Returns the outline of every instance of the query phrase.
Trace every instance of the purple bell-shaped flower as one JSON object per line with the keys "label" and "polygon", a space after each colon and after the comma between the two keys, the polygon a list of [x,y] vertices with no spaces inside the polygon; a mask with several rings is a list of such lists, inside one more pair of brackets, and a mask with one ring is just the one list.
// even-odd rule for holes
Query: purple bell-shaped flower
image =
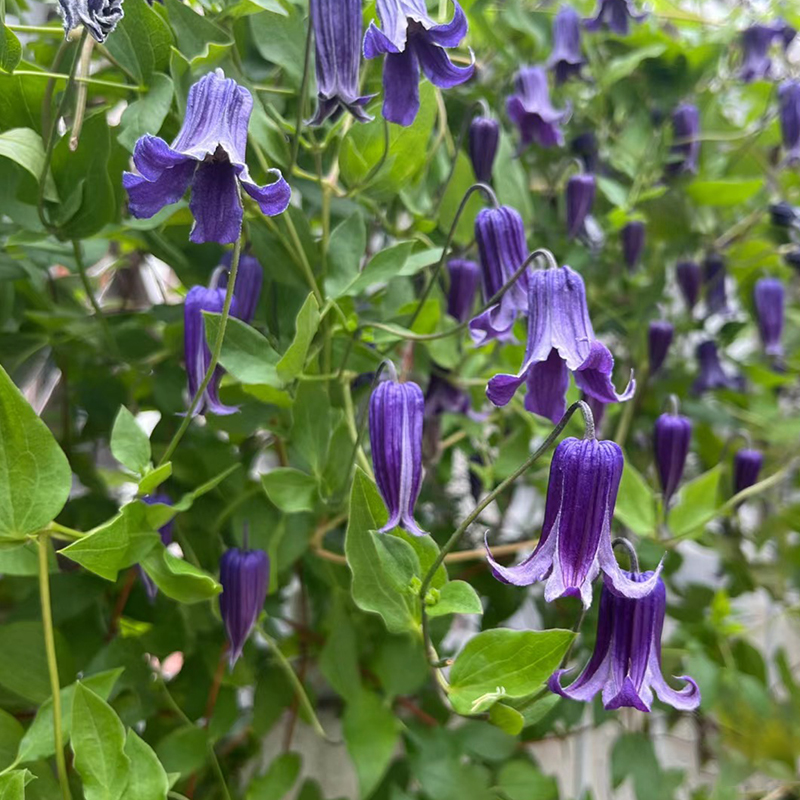
{"label": "purple bell-shaped flower", "polygon": [[646,230],[645,223],[639,220],[634,220],[627,223],[620,231],[620,237],[622,246],[623,258],[629,270],[633,270],[637,267],[644,249]]}
{"label": "purple bell-shaped flower", "polygon": [[787,153],[787,160],[790,164],[800,160],[800,81],[794,80],[787,80],[781,84],[778,91],[779,107],[779,117],[783,143]]}
{"label": "purple bell-shaped flower", "polygon": [[594,176],[590,174],[578,174],[570,177],[566,187],[566,206],[567,234],[570,239],[574,238],[582,229],[586,218],[591,211],[594,201],[596,184]]}
{"label": "purple bell-shaped flower", "polygon": [[468,138],[468,150],[475,176],[477,181],[489,184],[492,179],[493,168],[499,145],[500,127],[497,120],[484,116],[475,116],[470,124]]}
{"label": "purple bell-shaped flower", "polygon": [[520,132],[520,152],[533,143],[545,148],[563,145],[564,141],[560,126],[570,114],[570,109],[556,110],[550,100],[546,71],[541,67],[522,67],[517,74],[515,81],[515,93],[507,99],[507,113]]}
{"label": "purple bell-shaped flower", "polygon": [[672,324],[665,320],[658,320],[650,323],[648,333],[648,343],[649,371],[651,375],[657,374],[667,357],[674,333],[674,328]]}
{"label": "purple bell-shaped flower", "polygon": [[447,263],[450,281],[448,297],[447,313],[460,322],[465,322],[470,316],[473,306],[475,297],[481,278],[481,270],[476,262],[464,259],[452,259]]}
{"label": "purple bell-shaped flower", "polygon": [[682,104],[675,109],[672,116],[673,142],[670,153],[670,159],[666,168],[667,174],[671,176],[687,173],[696,174],[698,169],[698,160],[700,152],[699,129],[699,111],[696,105],[690,104]]}
{"label": "purple bell-shaped flower", "polygon": [[696,353],[699,367],[699,372],[692,386],[692,392],[697,395],[709,390],[725,388],[740,392],[744,387],[744,379],[740,376],[729,376],[722,367],[716,343],[710,339],[698,345]]}
{"label": "purple bell-shaped flower", "polygon": [[690,313],[694,308],[699,298],[702,279],[701,268],[695,261],[681,261],[676,266],[676,277],[677,283],[687,308]]}
{"label": "purple bell-shaped flower", "polygon": [[760,336],[766,355],[774,357],[782,357],[783,351],[781,342],[784,320],[784,285],[778,278],[768,278],[759,279],[755,285],[753,295],[756,314]]}
{"label": "purple bell-shaped flower", "polygon": [[662,490],[664,507],[666,508],[679,485],[683,474],[691,439],[692,427],[691,421],[687,417],[674,413],[664,413],[657,418],[654,428],[654,456]]}
{"label": "purple bell-shaped flower", "polygon": [[703,262],[703,278],[706,304],[710,313],[726,313],[728,309],[726,285],[727,268],[724,260],[719,254],[710,253]]}
{"label": "purple bell-shaped flower", "polygon": [[[250,323],[254,316],[260,297],[263,280],[263,270],[260,263],[254,256],[246,255],[241,255],[237,272],[236,283],[234,287],[235,311],[234,316],[246,323]],[[223,290],[227,289],[229,274],[232,262],[232,253],[228,252],[223,256],[215,284],[216,288]]]}
{"label": "purple bell-shaped flower", "polygon": [[552,38],[553,42],[552,51],[547,63],[548,68],[554,72],[556,84],[562,84],[573,76],[579,76],[582,66],[586,63],[581,54],[581,17],[571,6],[562,5],[559,11],[553,19],[552,32]]}
{"label": "purple bell-shaped flower", "polygon": [[734,494],[737,494],[747,488],[755,484],[758,480],[761,469],[763,465],[763,455],[760,451],[750,448],[743,448],[735,454],[733,462],[733,480]]}
{"label": "purple bell-shaped flower", "polygon": [[629,31],[630,21],[641,22],[648,16],[645,12],[637,13],[631,0],[600,0],[595,12],[595,16],[584,21],[585,28],[590,31],[597,31],[604,27],[613,33],[625,37]]}

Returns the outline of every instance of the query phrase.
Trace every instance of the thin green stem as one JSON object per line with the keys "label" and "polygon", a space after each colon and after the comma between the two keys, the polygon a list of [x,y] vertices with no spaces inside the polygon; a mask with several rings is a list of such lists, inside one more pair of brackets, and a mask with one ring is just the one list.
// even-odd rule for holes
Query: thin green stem
{"label": "thin green stem", "polygon": [[[53,71],[49,73],[34,73],[43,75],[48,78],[43,97],[41,114],[43,135],[47,133],[50,129],[51,124],[52,102],[57,76]],[[52,68],[54,71],[59,69],[61,63],[69,48],[70,44],[69,39],[63,39],[60,44],[53,61]],[[27,73],[23,70],[15,70],[17,75]]]}
{"label": "thin green stem", "polygon": [[[76,83],[101,87],[128,90],[138,92],[146,92],[147,88],[143,86],[104,80],[90,77],[77,76],[72,80]],[[57,80],[70,80],[68,74],[30,70],[15,70],[13,74],[16,76],[22,76],[46,78]]]}
{"label": "thin green stem", "polygon": [[69,149],[73,152],[77,150],[84,119],[88,95],[88,86],[84,79],[88,77],[94,40],[91,36],[84,40],[79,57],[79,65],[75,80],[78,84],[73,121],[72,130],[69,142]]}
{"label": "thin green stem", "polygon": [[311,266],[292,220],[288,210],[284,215],[284,220],[296,252],[298,257],[298,262],[320,307],[324,306],[324,299],[318,286]]}
{"label": "thin green stem", "polygon": [[108,321],[101,308],[95,296],[90,282],[82,255],[80,242],[76,240],[72,240],[72,244],[74,257],[80,278],[85,292],[94,312],[95,316],[103,329],[108,345],[111,351],[115,356],[119,357],[119,352],[116,342],[113,338]]}
{"label": "thin green stem", "polygon": [[213,376],[219,361],[233,297],[233,292],[238,272],[244,233],[242,233],[234,248],[225,299],[220,319],[218,332],[211,355],[211,359],[203,380],[193,398],[181,424],[158,463],[158,468],[170,459],[192,421],[194,413],[198,406]]}
{"label": "thin green stem", "polygon": [[[59,25],[57,26],[33,26],[27,25],[6,23],[5,27],[15,32],[20,33],[39,34],[46,35],[63,36],[63,27]],[[17,74],[16,69],[14,74]]]}
{"label": "thin green stem", "polygon": [[291,96],[295,96],[295,92],[292,90],[278,87],[260,86],[261,85],[253,87],[255,91],[273,94]]}
{"label": "thin green stem", "polygon": [[59,677],[55,645],[49,581],[49,538],[44,534],[40,534],[38,541],[38,566],[40,595],[46,654],[52,695],[53,727],[57,772],[63,800],[71,800],[64,750],[64,742],[62,728],[62,714]]}
{"label": "thin green stem", "polygon": [[306,97],[310,72],[310,57],[313,27],[309,16],[307,33],[305,45],[304,62],[300,91],[298,99],[298,107],[297,120],[292,142],[291,159],[288,171],[289,176],[293,172],[297,159],[299,149],[300,135],[303,123],[304,111]]}

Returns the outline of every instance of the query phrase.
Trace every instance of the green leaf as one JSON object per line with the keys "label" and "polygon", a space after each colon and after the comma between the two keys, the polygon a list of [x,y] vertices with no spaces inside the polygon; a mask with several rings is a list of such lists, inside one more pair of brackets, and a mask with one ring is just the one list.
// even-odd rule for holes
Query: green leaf
{"label": "green leaf", "polygon": [[210,21],[197,13],[179,0],[165,0],[165,6],[169,20],[176,37],[179,51],[190,63],[203,61],[209,54],[212,45],[219,45],[225,49],[232,44],[232,40],[226,32]]}
{"label": "green leaf", "polygon": [[0,70],[8,73],[12,73],[22,59],[22,48],[18,38],[9,28],[2,24],[2,30],[0,30]]}
{"label": "green leaf", "polygon": [[631,462],[626,459],[619,489],[615,512],[615,517],[637,535],[645,537],[655,537],[656,521],[655,499],[652,490],[637,470],[632,466]]}
{"label": "green leaf", "polygon": [[154,73],[152,77],[152,81],[149,90],[128,106],[123,113],[120,123],[120,132],[117,139],[129,152],[133,152],[134,145],[139,138],[145,134],[157,134],[168,114],[173,101],[174,87],[171,78],[162,73]]}
{"label": "green leaf", "polygon": [[128,730],[124,748],[125,753],[130,760],[132,778],[122,796],[122,800],[166,800],[170,786],[167,774],[152,748],[145,742],[132,730]]}
{"label": "green leaf", "polygon": [[151,449],[149,437],[139,425],[133,415],[125,406],[121,406],[114,423],[111,434],[110,447],[113,455],[119,462],[135,473],[143,474],[150,463],[151,455]]}
{"label": "green leaf", "polygon": [[110,581],[115,581],[120,570],[139,562],[160,542],[160,536],[151,525],[148,518],[148,510],[144,503],[136,501],[125,506],[118,515],[61,550],[61,555],[65,556],[91,571]]}
{"label": "green leaf", "polygon": [[391,709],[384,704],[378,696],[370,692],[363,691],[356,700],[348,703],[343,718],[343,730],[346,746],[355,767],[359,788],[359,797],[364,800],[370,796],[387,770],[400,735],[398,722]]}
{"label": "green leaf", "polygon": [[212,576],[184,560],[173,555],[159,542],[153,550],[141,562],[141,566],[163,594],[181,603],[190,604],[204,601],[213,598],[221,592],[222,587]]}
{"label": "green leaf", "polygon": [[[45,154],[42,140],[38,133],[28,128],[16,128],[0,133],[0,157],[5,157],[15,162],[32,175],[38,184],[44,166]],[[51,173],[48,173],[45,184],[45,199],[56,202],[58,201],[58,194]]]}
{"label": "green leaf", "polygon": [[519,711],[501,702],[497,702],[489,710],[489,722],[511,736],[516,736],[523,730],[525,723],[525,718]]}
{"label": "green leaf", "polygon": [[680,537],[701,532],[703,528],[716,514],[722,503],[719,497],[719,485],[722,474],[722,465],[717,466],[684,485],[680,491],[676,505],[670,510],[668,520],[670,530],[673,536]]}
{"label": "green leaf", "polygon": [[731,179],[708,181],[695,180],[685,188],[688,196],[700,205],[721,207],[726,206],[736,206],[742,204],[760,191],[764,185],[763,179]]}
{"label": "green leaf", "polygon": [[331,234],[328,250],[328,269],[325,286],[327,294],[332,297],[340,297],[347,288],[357,277],[361,260],[365,252],[367,241],[366,227],[362,213],[356,212],[336,227]]}
{"label": "green leaf", "polygon": [[546,776],[533,764],[527,761],[514,759],[508,762],[502,766],[498,775],[497,784],[503,795],[510,800],[558,800],[558,786],[556,780],[551,776]]}
{"label": "green leaf", "polygon": [[21,539],[42,529],[58,515],[67,500],[72,483],[72,475],[68,461],[49,430],[29,405],[3,368],[0,365],[0,539]]}
{"label": "green leaf", "polygon": [[[38,563],[38,542],[31,540],[16,544],[5,544],[0,550],[0,574],[5,575],[32,576],[38,575],[39,568]],[[54,562],[51,556],[51,566],[49,571],[53,572]]]}
{"label": "green leaf", "polygon": [[645,60],[660,57],[667,49],[666,44],[653,44],[648,46],[638,48],[627,54],[615,59],[604,65],[598,79],[601,86],[606,89],[621,80],[628,77],[636,71]]}
{"label": "green leaf", "polygon": [[209,743],[207,731],[194,725],[188,725],[173,730],[158,743],[156,750],[159,759],[168,773],[179,773],[183,775],[191,774],[204,766],[208,759],[208,747]]}
{"label": "green leaf", "polygon": [[168,462],[146,473],[145,476],[139,481],[138,495],[147,495],[151,493],[172,475],[172,463]]}
{"label": "green leaf", "polygon": [[271,502],[281,510],[287,513],[294,513],[304,511],[313,511],[317,501],[317,483],[315,478],[294,468],[285,467],[275,469],[261,476],[262,485]]}
{"label": "green leaf", "polygon": [[[455,170],[442,198],[438,224],[441,231],[446,234],[450,229],[458,209],[467,191],[475,181],[471,164],[465,153],[460,151],[457,155]],[[475,218],[483,206],[481,192],[473,192],[462,212],[455,230],[454,239],[459,244],[466,245],[472,242]]]}
{"label": "green leaf", "polygon": [[575,635],[570,631],[556,629],[540,632],[496,629],[481,632],[467,643],[451,667],[449,698],[458,714],[468,714],[486,710],[490,704],[505,697],[516,698],[527,696],[538,690],[558,666]]}
{"label": "green leaf", "polygon": [[356,296],[374,284],[387,282],[399,274],[410,256],[415,242],[401,242],[377,253],[367,264],[364,269],[356,278],[341,294],[345,296]]}
{"label": "green leaf", "polygon": [[10,766],[14,761],[19,745],[24,733],[24,730],[20,722],[13,716],[7,712],[0,709],[0,770]]}
{"label": "green leaf", "polygon": [[426,610],[429,617],[436,617],[454,613],[469,614],[483,614],[483,608],[478,594],[471,585],[463,581],[456,580],[446,583],[439,592],[437,601]]}
{"label": "green leaf", "polygon": [[266,60],[282,68],[291,87],[296,90],[300,89],[303,73],[306,33],[306,26],[301,14],[296,6],[291,6],[291,13],[277,13],[267,10],[249,17],[252,40],[261,56]]}
{"label": "green leaf", "polygon": [[0,800],[24,800],[25,796],[26,777],[31,774],[24,770],[16,770],[0,776]]}
{"label": "green leaf", "polygon": [[330,630],[319,658],[319,666],[322,673],[337,693],[347,700],[355,698],[361,692],[361,679],[358,658],[357,636],[350,616],[341,597],[342,593],[337,591],[334,601],[334,605],[329,624]]}
{"label": "green leaf", "polygon": [[[260,384],[281,388],[283,384],[276,371],[279,356],[264,336],[247,324],[233,317],[229,317],[227,324],[220,358],[220,362],[225,369],[238,380],[245,384]],[[207,340],[213,348],[219,330],[220,314],[203,312],[205,320]]]}
{"label": "green leaf", "polygon": [[[104,45],[116,62],[126,71],[131,74],[140,85],[149,85],[154,72],[165,70],[168,66],[171,48],[174,42],[174,37],[167,22],[143,0],[135,0],[126,3],[124,16],[116,26],[113,36],[109,36]],[[156,130],[149,132],[156,134]]]}
{"label": "green leaf", "polygon": [[276,366],[277,374],[284,384],[290,383],[303,371],[309,347],[318,327],[320,319],[319,306],[313,294],[309,294],[297,315],[294,339]]}
{"label": "green leaf", "polygon": [[299,776],[302,763],[301,755],[294,753],[284,753],[273,760],[265,774],[252,780],[247,788],[246,800],[281,800],[294,786]]}
{"label": "green leaf", "polygon": [[101,697],[79,682],[74,693],[71,746],[74,754],[74,765],[82,780],[85,800],[118,800],[122,797],[128,782],[131,762],[125,751],[125,733],[123,725],[112,708]]}
{"label": "green leaf", "polygon": [[310,470],[314,475],[321,476],[328,458],[331,436],[335,425],[326,390],[321,384],[312,382],[301,382],[297,389],[295,400],[292,410],[293,423],[291,430],[291,438],[292,444],[307,463]]}
{"label": "green leaf", "polygon": [[[19,763],[26,763],[48,758],[55,753],[55,744],[53,732],[53,720],[52,697],[49,697],[40,707],[32,723],[25,733],[19,745],[17,756]],[[90,689],[103,699],[107,700],[122,672],[122,667],[93,675],[82,679],[83,685]],[[77,682],[61,689],[60,693],[62,710],[62,729],[64,741],[68,742],[71,735],[73,703]]]}

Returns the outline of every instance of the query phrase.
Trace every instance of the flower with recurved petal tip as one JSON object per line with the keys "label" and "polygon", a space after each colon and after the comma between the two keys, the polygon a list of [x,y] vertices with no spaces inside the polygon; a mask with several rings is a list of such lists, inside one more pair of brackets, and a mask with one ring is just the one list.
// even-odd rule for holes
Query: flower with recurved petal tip
{"label": "flower with recurved petal tip", "polygon": [[705,391],[723,388],[740,391],[744,388],[744,379],[741,375],[729,376],[722,367],[716,343],[710,339],[698,345],[696,353],[699,367],[699,373],[692,386],[692,392],[699,395]]}
{"label": "flower with recurved petal tip", "polygon": [[596,339],[589,316],[583,279],[568,266],[534,271],[529,278],[527,349],[521,369],[516,375],[497,374],[488,382],[487,395],[491,402],[499,406],[506,405],[523,382],[527,382],[526,409],[546,417],[556,424],[566,410],[566,394],[569,383],[569,371],[573,372],[577,386],[585,392],[606,403],[626,401],[633,396],[636,382],[632,379],[623,393],[617,393],[611,381],[614,359],[608,348]]}
{"label": "flower with recurved petal tip", "polygon": [[364,56],[369,60],[385,54],[383,77],[384,96],[383,115],[388,121],[405,126],[412,125],[419,109],[419,87],[420,67],[430,81],[439,88],[451,88],[468,80],[474,74],[474,62],[464,68],[453,65],[444,49],[457,47],[467,34],[468,24],[466,16],[458,3],[454,1],[454,18],[448,24],[438,24],[428,15],[425,0],[377,0],[377,11],[382,27],[378,27],[372,21],[364,37]]}
{"label": "flower with recurved petal tip", "polygon": [[571,113],[569,106],[562,110],[555,109],[550,100],[547,75],[543,67],[522,67],[517,74],[515,81],[515,93],[508,98],[506,104],[508,116],[520,131],[520,152],[533,142],[543,147],[563,146],[564,140],[560,127]]}
{"label": "flower with recurved petal tip", "polygon": [[69,34],[71,30],[82,24],[93,38],[99,43],[104,43],[109,34],[113,32],[124,15],[122,0],[59,0],[60,11],[62,16],[65,36]]}
{"label": "flower with recurved petal tip", "polygon": [[586,63],[581,54],[581,21],[580,16],[572,7],[563,5],[554,18],[552,27],[553,47],[547,65],[554,73],[557,85],[563,83],[575,75],[580,76],[581,67]]}
{"label": "flower with recurved petal tip", "polygon": [[189,239],[197,243],[213,241],[222,244],[235,242],[240,237],[243,215],[240,187],[256,201],[264,215],[273,216],[286,211],[292,191],[278,169],[269,170],[276,181],[260,187],[251,179],[245,160],[248,124],[254,103],[250,92],[218,69],[200,79],[190,88],[183,125],[171,146],[158,137],[147,134],[137,141],[132,158],[137,172],[123,173],[123,184],[129,195],[129,210],[136,218],[150,218],[168,204],[178,202],[191,186],[190,208],[195,220]]}
{"label": "flower with recurved petal tip", "polygon": [[545,580],[545,600],[549,602],[562,596],[579,596],[585,608],[590,607],[592,596],[592,583],[601,571],[615,591],[629,597],[642,597],[652,591],[657,582],[661,567],[645,582],[632,581],[619,567],[613,553],[610,528],[624,464],[622,451],[616,443],[604,440],[567,438],[560,443],[554,452],[549,475],[544,521],[540,540],[532,554],[518,566],[504,567],[495,561],[486,545],[488,559],[495,578],[521,587]]}
{"label": "flower with recurved petal tip", "polygon": [[663,581],[651,572],[640,573],[623,573],[630,582],[649,584],[656,578],[654,591],[643,597],[634,599],[618,595],[609,585],[604,585],[601,594],[596,643],[594,653],[579,677],[566,688],[561,685],[562,676],[569,670],[559,669],[550,678],[548,684],[551,691],[574,700],[589,702],[601,691],[604,708],[608,710],[629,707],[645,712],[651,711],[654,692],[661,701],[679,710],[688,711],[696,709],[701,701],[700,691],[694,680],[687,676],[679,677],[687,683],[682,690],[671,689],[661,672],[661,640],[666,608],[666,591]]}
{"label": "flower with recurved petal tip", "polygon": [[630,21],[641,22],[648,16],[646,12],[637,13],[631,0],[599,0],[599,4],[595,12],[595,16],[584,21],[585,28],[590,31],[597,31],[604,27],[617,35],[624,36],[628,34]]}

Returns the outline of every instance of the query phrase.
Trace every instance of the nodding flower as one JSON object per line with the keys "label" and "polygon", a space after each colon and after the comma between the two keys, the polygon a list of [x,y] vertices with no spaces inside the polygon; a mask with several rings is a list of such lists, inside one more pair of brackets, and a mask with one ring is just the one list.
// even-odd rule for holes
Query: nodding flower
{"label": "nodding flower", "polygon": [[450,281],[448,297],[447,313],[460,322],[464,322],[470,317],[475,297],[481,278],[481,270],[476,262],[464,259],[452,259],[447,263]]}
{"label": "nodding flower", "polygon": [[710,253],[703,262],[703,280],[705,288],[705,296],[706,304],[710,313],[724,313],[728,311],[726,284],[727,271],[725,262],[721,255],[714,253]]}
{"label": "nodding flower", "polygon": [[709,390],[726,388],[736,391],[742,391],[744,387],[744,380],[741,375],[729,376],[722,367],[716,343],[710,339],[698,345],[696,352],[699,368],[699,372],[692,386],[692,393],[698,395]]}
{"label": "nodding flower", "polygon": [[753,293],[754,303],[760,336],[766,355],[774,357],[779,357],[784,353],[781,341],[784,321],[784,285],[779,279],[767,277],[761,279],[756,282]]}
{"label": "nodding flower", "polygon": [[552,70],[557,84],[563,83],[573,76],[580,76],[581,67],[586,63],[581,54],[581,19],[579,14],[569,6],[563,5],[553,19],[552,30],[552,51],[547,63],[548,68]]}
{"label": "nodding flower", "polygon": [[567,234],[570,239],[574,238],[582,229],[587,216],[591,213],[595,195],[596,183],[593,174],[579,174],[569,177],[566,188],[566,206]]}
{"label": "nodding flower", "polygon": [[787,80],[781,84],[778,91],[779,105],[779,117],[783,143],[787,153],[787,160],[790,164],[800,161],[800,82],[796,80]]}
{"label": "nodding flower", "polygon": [[520,152],[534,142],[541,147],[563,146],[564,139],[560,126],[569,116],[571,112],[570,107],[560,110],[553,107],[550,99],[546,71],[541,67],[522,67],[518,72],[515,79],[515,93],[506,100],[507,113],[520,132]]}
{"label": "nodding flower", "polygon": [[[253,256],[242,254],[240,258],[234,290],[235,308],[235,317],[246,323],[250,323],[254,316],[260,297],[263,280],[263,270],[259,261]],[[216,282],[212,281],[215,288],[226,289],[232,261],[232,252],[227,252],[222,258],[219,270],[216,274]]]}
{"label": "nodding flower", "polygon": [[632,220],[623,227],[620,232],[620,237],[622,246],[623,258],[629,270],[634,270],[638,265],[645,245],[646,229],[645,222],[638,220]]}
{"label": "nodding flower", "polygon": [[700,142],[698,137],[700,131],[698,107],[692,104],[681,104],[674,111],[672,115],[673,141],[670,152],[670,159],[666,166],[667,174],[671,176],[686,173],[696,174],[698,167],[698,160],[700,152]]}
{"label": "nodding flower", "polygon": [[674,333],[674,328],[672,324],[665,320],[658,320],[650,322],[648,333],[648,345],[649,367],[650,374],[653,375],[659,371],[667,357]]}
{"label": "nodding flower", "polygon": [[757,482],[763,463],[764,458],[761,452],[752,448],[742,448],[735,454],[733,462],[733,479],[734,495],[753,485]]}
{"label": "nodding flower", "polygon": [[663,494],[663,502],[665,509],[679,485],[683,474],[690,444],[692,429],[691,421],[687,417],[673,413],[666,413],[659,416],[656,420],[654,428],[654,453],[657,470]]}
{"label": "nodding flower", "polygon": [[699,298],[702,281],[701,269],[697,262],[691,261],[683,261],[676,264],[676,277],[677,283],[689,312],[693,310]]}
{"label": "nodding flower", "polygon": [[124,15],[122,0],[59,0],[59,5],[64,27],[65,37],[76,27],[83,25],[92,37],[99,43],[104,43],[109,34],[113,32]]}
{"label": "nodding flower", "polygon": [[468,151],[477,182],[491,183],[494,164],[498,149],[500,132],[500,127],[497,120],[483,116],[476,116],[471,120],[468,136]]}
{"label": "nodding flower", "polygon": [[625,37],[629,31],[630,21],[639,22],[643,21],[647,16],[646,12],[637,13],[631,0],[600,0],[595,12],[595,17],[584,20],[584,27],[590,31],[597,31],[604,27],[613,33]]}

